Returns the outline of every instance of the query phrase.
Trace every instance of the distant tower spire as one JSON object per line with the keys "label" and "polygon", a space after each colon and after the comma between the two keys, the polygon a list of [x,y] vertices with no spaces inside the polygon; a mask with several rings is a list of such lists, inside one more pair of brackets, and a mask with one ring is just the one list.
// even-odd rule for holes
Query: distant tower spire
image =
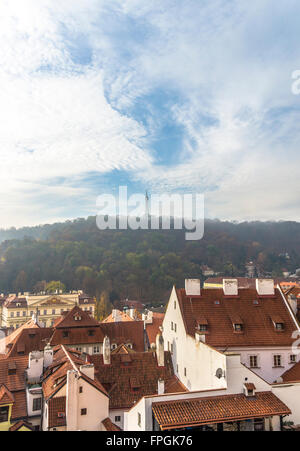
{"label": "distant tower spire", "polygon": [[146,189],[145,196],[145,214],[148,219],[149,217],[149,198],[147,190]]}

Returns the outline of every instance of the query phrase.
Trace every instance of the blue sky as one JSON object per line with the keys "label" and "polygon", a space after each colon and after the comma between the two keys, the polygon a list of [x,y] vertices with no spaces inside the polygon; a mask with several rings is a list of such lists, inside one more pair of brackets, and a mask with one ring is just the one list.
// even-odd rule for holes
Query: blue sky
{"label": "blue sky", "polygon": [[115,192],[119,185],[128,185],[129,192],[172,193],[181,192],[204,193],[206,216],[214,218],[237,220],[300,220],[299,205],[300,190],[299,185],[300,97],[291,92],[293,71],[300,69],[299,1],[243,0],[146,0],[60,0],[2,0],[0,4],[0,79],[1,85],[0,122],[1,185],[0,189],[1,227],[30,225],[91,215],[96,213],[96,198],[99,194]]}

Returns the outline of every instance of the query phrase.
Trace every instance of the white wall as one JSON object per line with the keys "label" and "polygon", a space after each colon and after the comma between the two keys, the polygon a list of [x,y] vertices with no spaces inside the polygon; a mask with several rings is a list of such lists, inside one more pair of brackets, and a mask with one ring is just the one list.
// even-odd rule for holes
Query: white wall
{"label": "white wall", "polygon": [[[294,365],[289,363],[290,360],[289,357],[292,353],[291,347],[264,347],[257,348],[245,347],[242,348],[232,347],[227,349],[229,351],[241,354],[241,362],[248,367],[250,366],[249,359],[250,355],[258,355],[258,364],[259,368],[253,368],[252,370],[257,374],[268,382],[271,383],[275,382],[284,372],[290,369]],[[278,368],[273,368],[273,356],[276,354],[280,354],[282,357],[282,367]],[[295,358],[298,362],[300,359],[300,354]]]}
{"label": "white wall", "polygon": [[[226,382],[223,378],[219,379],[215,376],[217,368],[221,368],[224,372],[226,369],[226,357],[221,353],[206,344],[197,342],[193,337],[186,335],[185,329],[175,289],[173,287],[163,323],[163,334],[165,350],[168,350],[168,343],[171,350],[171,343],[173,348],[172,358],[175,373],[183,383],[190,391],[222,388],[226,387]],[[171,324],[173,321],[173,330],[171,330]],[[176,332],[174,329],[176,323]]]}
{"label": "white wall", "polygon": [[289,407],[292,412],[292,414],[284,418],[284,421],[291,421],[296,425],[300,425],[300,383],[296,383],[292,384],[276,384],[272,386],[273,393],[283,402]]}

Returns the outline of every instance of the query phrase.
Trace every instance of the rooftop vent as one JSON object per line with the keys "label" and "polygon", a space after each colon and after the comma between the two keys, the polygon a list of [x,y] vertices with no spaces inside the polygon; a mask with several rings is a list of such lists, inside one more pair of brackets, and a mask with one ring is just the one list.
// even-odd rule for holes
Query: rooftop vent
{"label": "rooftop vent", "polygon": [[238,280],[236,279],[223,279],[223,291],[225,296],[237,296],[238,294]]}
{"label": "rooftop vent", "polygon": [[274,286],[274,280],[272,279],[256,279],[256,288],[258,295],[262,296],[273,295],[274,295],[275,291]]}
{"label": "rooftop vent", "polygon": [[189,296],[200,296],[200,279],[185,279],[185,287],[186,295]]}

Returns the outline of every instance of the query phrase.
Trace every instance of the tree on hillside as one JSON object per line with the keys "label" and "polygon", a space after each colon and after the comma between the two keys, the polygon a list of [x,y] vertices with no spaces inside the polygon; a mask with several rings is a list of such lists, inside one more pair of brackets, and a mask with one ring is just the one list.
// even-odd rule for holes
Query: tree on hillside
{"label": "tree on hillside", "polygon": [[102,321],[104,319],[111,313],[112,309],[112,304],[110,303],[108,293],[105,291],[103,291],[100,297],[100,300],[97,302],[95,316],[98,321]]}
{"label": "tree on hillside", "polygon": [[46,288],[46,292],[49,293],[56,293],[65,292],[66,288],[64,284],[60,281],[52,281],[48,283],[47,282]]}

